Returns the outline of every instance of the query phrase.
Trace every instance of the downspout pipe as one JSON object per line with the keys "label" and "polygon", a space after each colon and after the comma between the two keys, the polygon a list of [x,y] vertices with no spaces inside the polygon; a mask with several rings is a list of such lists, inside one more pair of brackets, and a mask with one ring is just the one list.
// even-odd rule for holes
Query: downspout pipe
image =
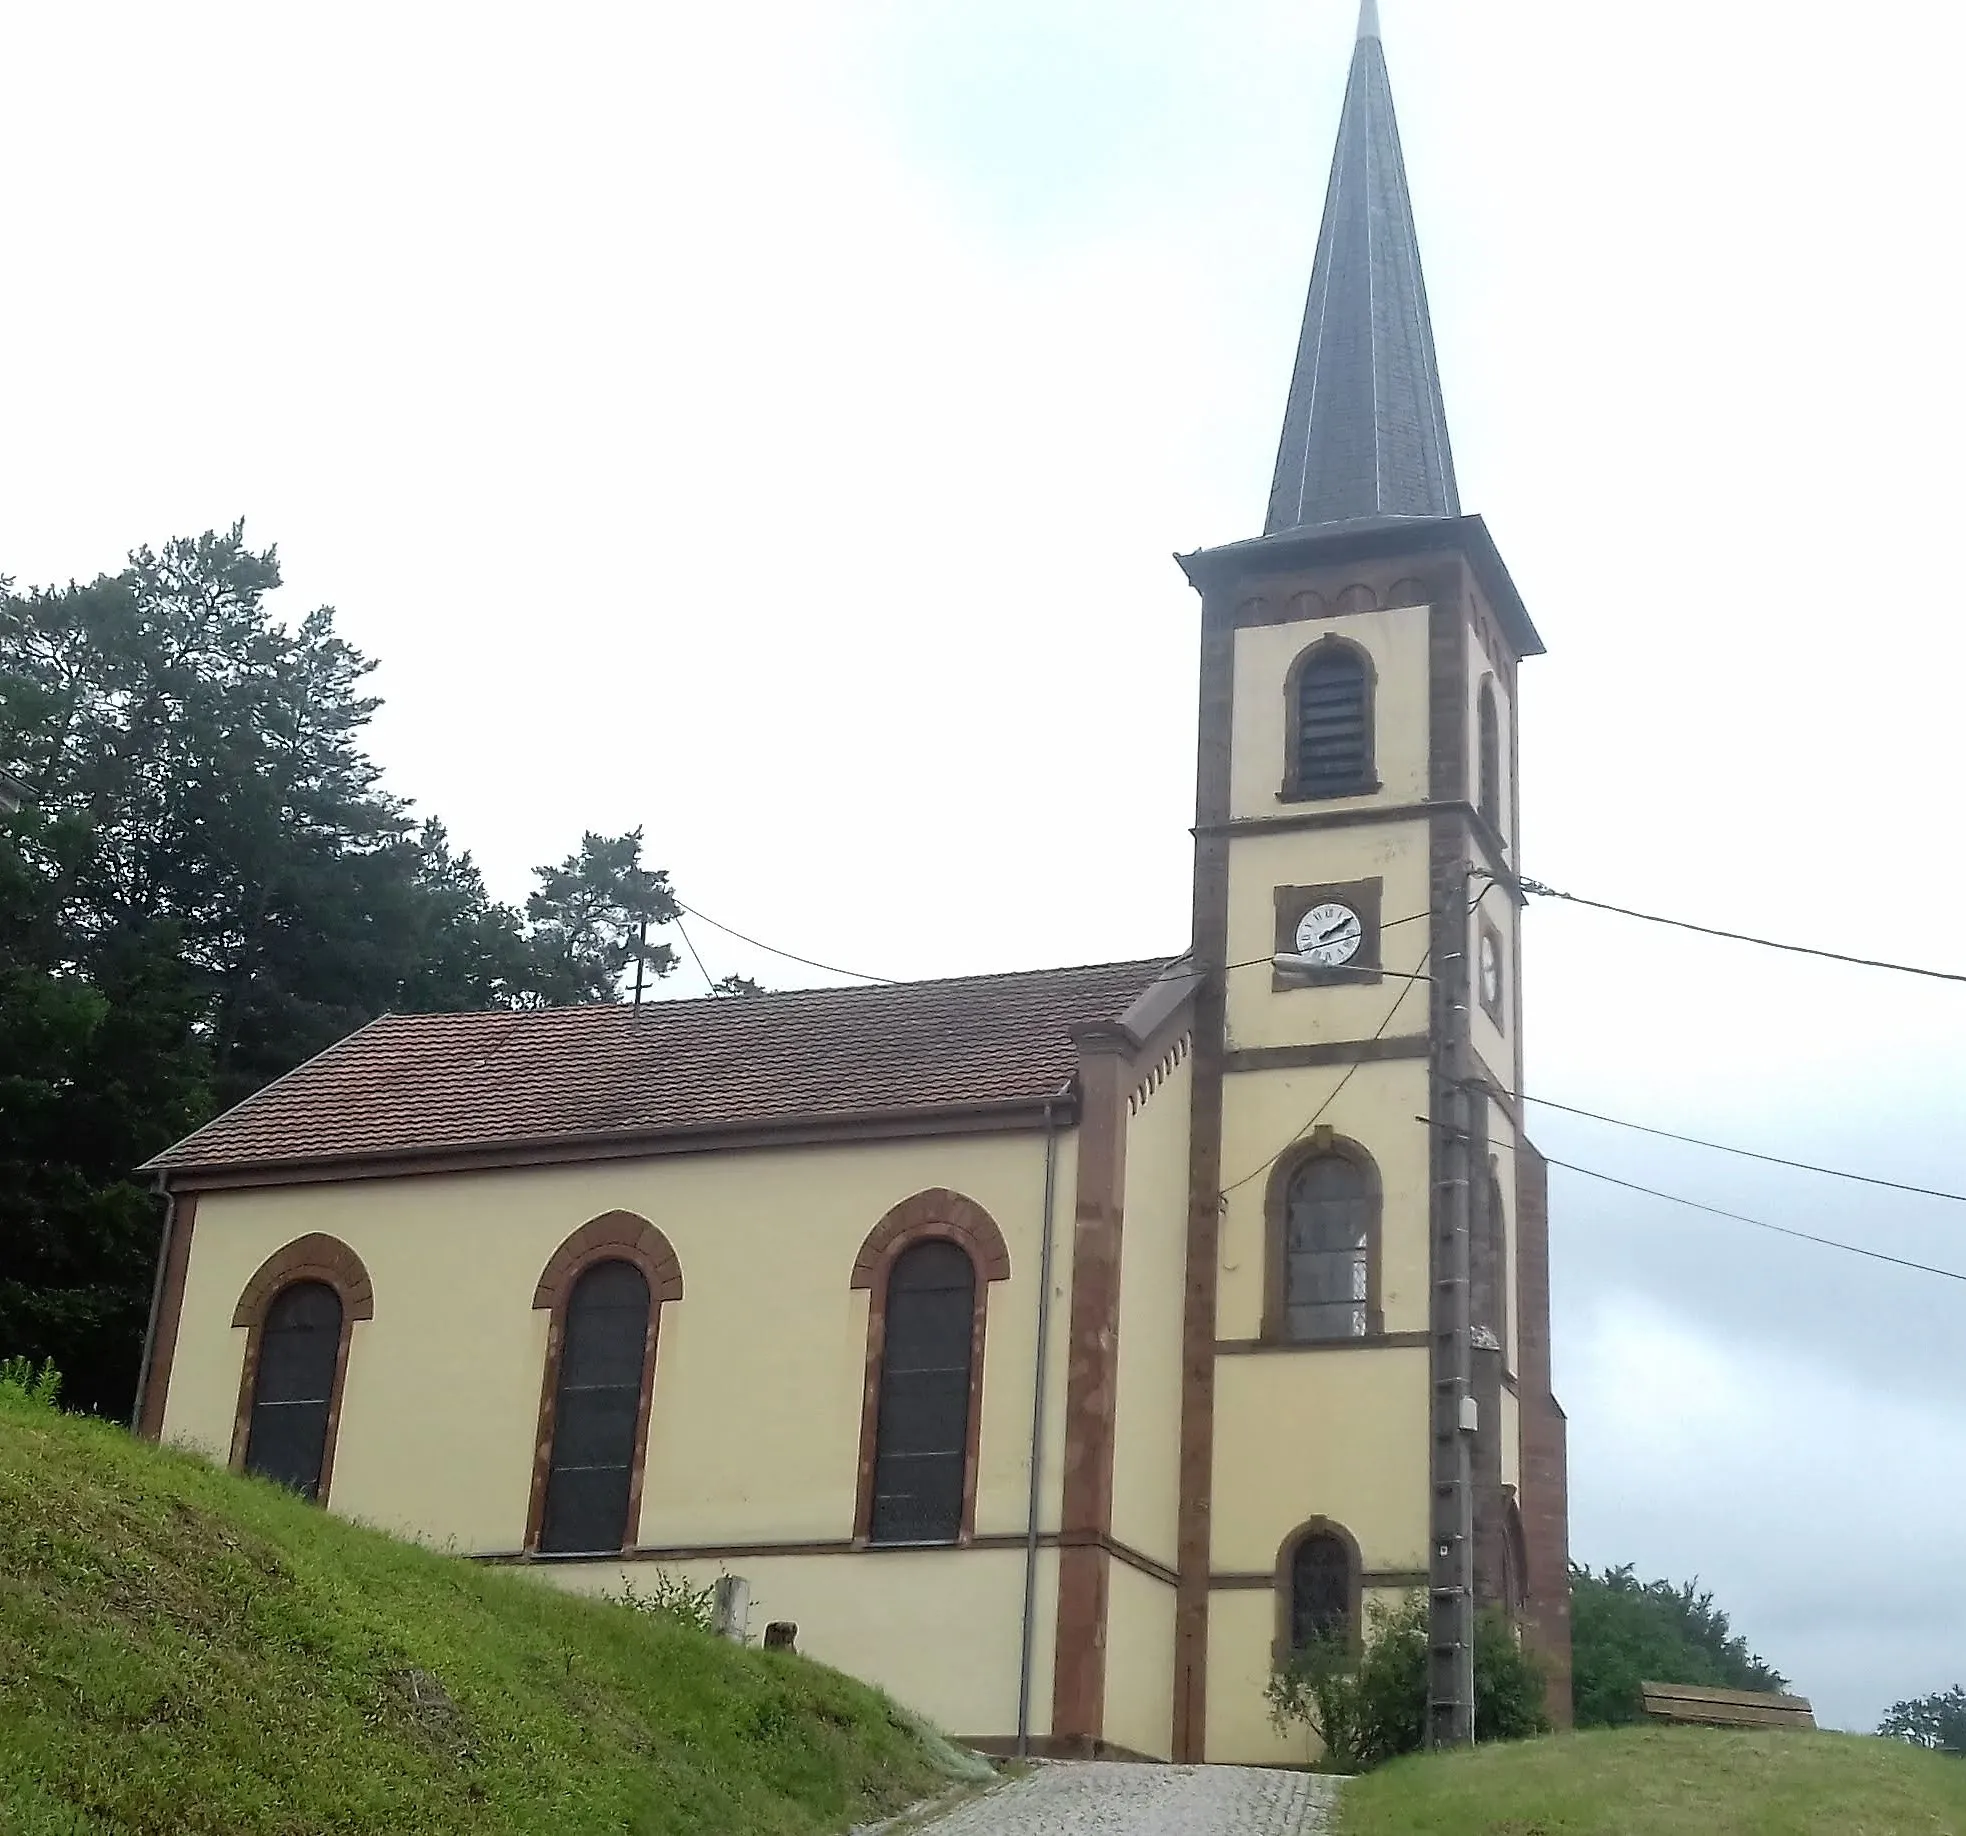
{"label": "downspout pipe", "polygon": [[1015,1755],[1020,1759],[1029,1758],[1041,1504],[1042,1467],[1055,1238],[1054,1223],[1058,1124],[1053,1101],[1044,1103],[1044,1161],[1037,1327],[1029,1466],[1029,1482]]}

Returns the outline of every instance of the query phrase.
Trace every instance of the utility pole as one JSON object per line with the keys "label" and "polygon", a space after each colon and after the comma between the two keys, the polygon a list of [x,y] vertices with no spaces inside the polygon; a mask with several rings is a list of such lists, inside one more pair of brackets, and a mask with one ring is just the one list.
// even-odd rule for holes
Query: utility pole
{"label": "utility pole", "polygon": [[1451,858],[1436,857],[1433,894],[1434,1016],[1432,1064],[1431,1427],[1431,1537],[1429,1573],[1428,1745],[1435,1750],[1474,1744],[1474,1522],[1471,1444],[1475,1428],[1470,1303],[1470,1151],[1467,1084],[1470,1057],[1469,878],[1462,837],[1455,834]]}

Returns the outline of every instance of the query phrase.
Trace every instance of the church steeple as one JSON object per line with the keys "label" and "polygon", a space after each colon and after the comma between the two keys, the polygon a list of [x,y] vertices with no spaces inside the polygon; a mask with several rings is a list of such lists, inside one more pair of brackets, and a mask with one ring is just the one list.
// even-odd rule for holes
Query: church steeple
{"label": "church steeple", "polygon": [[1265,525],[1265,534],[1376,519],[1455,517],[1460,509],[1419,253],[1375,0],[1364,0]]}

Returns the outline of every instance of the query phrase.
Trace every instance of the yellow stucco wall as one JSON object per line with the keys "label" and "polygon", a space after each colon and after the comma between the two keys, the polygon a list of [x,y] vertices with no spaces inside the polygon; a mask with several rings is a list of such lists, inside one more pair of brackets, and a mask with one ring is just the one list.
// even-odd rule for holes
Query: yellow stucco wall
{"label": "yellow stucco wall", "polygon": [[[375,1318],[354,1328],[330,1503],[338,1511],[470,1553],[516,1549],[525,1526],[547,1321],[530,1303],[546,1259],[582,1222],[616,1207],[640,1213],[662,1228],[682,1263],[685,1299],[663,1308],[639,1540],[649,1546],[848,1537],[852,1530],[869,1296],[847,1284],[866,1233],[894,1203],[927,1186],[956,1187],[993,1214],[1010,1248],[1012,1279],[990,1287],[977,1510],[978,1534],[1021,1532],[1025,1522],[1042,1172],[1040,1137],[998,1136],[664,1159],[204,1195],[199,1202],[164,1434],[223,1454],[230,1440],[246,1334],[229,1323],[243,1284],[271,1251],[311,1230],[337,1235],[362,1257],[375,1285]],[[1073,1142],[1060,1138],[1060,1204],[1047,1442],[1046,1524],[1056,1526],[1068,1309]]]}
{"label": "yellow stucco wall", "polygon": [[[852,1675],[871,1680],[957,1738],[1004,1737],[1015,1733],[1026,1559],[1021,1549],[893,1550],[841,1555],[748,1557],[663,1565],[703,1586],[725,1573],[742,1575],[750,1585],[749,1634],[757,1642],[771,1620],[789,1620],[798,1626],[798,1649]],[[1050,1726],[1058,1570],[1056,1550],[1039,1550],[1031,1694],[1032,1728],[1042,1735]],[[568,1590],[619,1596],[626,1582],[647,1591],[652,1571],[646,1563],[545,1564],[533,1572]]]}
{"label": "yellow stucco wall", "polygon": [[1291,665],[1302,650],[1332,634],[1364,648],[1375,667],[1375,763],[1382,789],[1369,797],[1332,800],[1328,808],[1419,801],[1428,795],[1428,610],[1424,607],[1409,608],[1239,629],[1235,638],[1234,751],[1231,767],[1231,815],[1238,818],[1274,815],[1290,806],[1278,802],[1284,775],[1287,727],[1284,690]]}
{"label": "yellow stucco wall", "polygon": [[1192,1059],[1184,1058],[1129,1120],[1122,1243],[1112,1535],[1170,1567],[1177,1559],[1181,1345],[1185,1274]]}
{"label": "yellow stucco wall", "polygon": [[1427,1566],[1428,1353],[1424,1347],[1275,1352],[1217,1359],[1212,1508],[1211,1570],[1244,1574],[1272,1571],[1287,1534],[1315,1515],[1333,1519],[1352,1532],[1367,1570],[1409,1570]]}
{"label": "yellow stucco wall", "polygon": [[1115,1562],[1111,1569],[1106,1654],[1105,1738],[1111,1743],[1156,1759],[1171,1757],[1173,1694],[1175,1589],[1131,1567]]}
{"label": "yellow stucco wall", "polygon": [[1427,1063],[1416,1059],[1359,1065],[1347,1080],[1345,1065],[1236,1073],[1226,1080],[1222,1153],[1226,1186],[1261,1168],[1266,1170],[1229,1193],[1220,1230],[1217,1337],[1232,1340],[1256,1338],[1261,1331],[1265,1264],[1265,1209],[1269,1164],[1301,1131],[1305,1120],[1324,1106],[1322,1124],[1362,1145],[1378,1163],[1383,1186],[1381,1285],[1387,1331],[1425,1331],[1428,1323],[1428,1176],[1426,1128],[1414,1119],[1428,1113]]}
{"label": "yellow stucco wall", "polygon": [[1276,989],[1269,961],[1277,944],[1276,888],[1381,880],[1382,967],[1409,974],[1423,970],[1431,928],[1424,918],[1430,907],[1427,823],[1421,818],[1355,828],[1238,837],[1231,859],[1227,961],[1240,966],[1228,973],[1227,1031],[1230,1050],[1371,1037],[1383,1025],[1390,1034],[1425,1032],[1428,1021],[1427,985],[1389,975],[1376,983]]}

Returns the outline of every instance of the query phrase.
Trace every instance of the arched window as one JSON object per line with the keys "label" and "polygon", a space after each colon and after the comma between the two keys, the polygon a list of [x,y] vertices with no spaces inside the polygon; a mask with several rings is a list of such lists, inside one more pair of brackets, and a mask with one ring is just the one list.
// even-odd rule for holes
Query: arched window
{"label": "arched window", "polygon": [[637,1534],[662,1304],[683,1298],[682,1274],[674,1252],[658,1228],[630,1212],[611,1212],[582,1226],[551,1257],[535,1292],[534,1307],[551,1311],[533,1482],[524,1547],[548,1554],[608,1554],[629,1546]]}
{"label": "arched window", "polygon": [[630,1490],[637,1461],[646,1352],[652,1324],[650,1288],[641,1271],[626,1261],[595,1262],[577,1279],[567,1306],[553,1413],[551,1448],[539,1549],[548,1553],[614,1551],[628,1542]]}
{"label": "arched window", "polygon": [[926,1240],[900,1255],[889,1276],[869,1536],[874,1543],[956,1541],[961,1532],[970,1401],[975,1275],[968,1254],[950,1242]]}
{"label": "arched window", "polygon": [[243,1463],[245,1470],[278,1481],[311,1500],[320,1496],[341,1345],[343,1310],[340,1297],[327,1283],[306,1280],[283,1288],[268,1307],[261,1330]]}
{"label": "arched window", "polygon": [[1327,637],[1307,650],[1292,668],[1288,688],[1289,755],[1283,793],[1286,798],[1304,800],[1361,795],[1377,788],[1373,763],[1373,671],[1366,653],[1348,641]]}
{"label": "arched window", "polygon": [[311,1500],[324,1501],[329,1492],[353,1327],[373,1317],[373,1289],[366,1270],[352,1249],[336,1238],[316,1232],[288,1243],[268,1257],[244,1287],[231,1323],[247,1331],[231,1454],[231,1466],[276,1480]]}
{"label": "arched window", "polygon": [[893,1208],[869,1235],[856,1262],[851,1286],[869,1289],[868,1351],[854,1535],[857,1540],[879,1544],[962,1542],[973,1530],[988,1287],[1010,1275],[1008,1254],[996,1224],[980,1206],[958,1193],[937,1189],[917,1194]]}
{"label": "arched window", "polygon": [[1470,1264],[1470,1324],[1493,1335],[1497,1346],[1506,1354],[1508,1325],[1506,1212],[1499,1179],[1491,1166],[1476,1217]]}
{"label": "arched window", "polygon": [[1268,1336],[1284,1342],[1309,1344],[1363,1338],[1379,1330],[1376,1275],[1380,1188],[1375,1167],[1361,1149],[1315,1137],[1308,1153],[1280,1164],[1272,1186]]}
{"label": "arched window", "polygon": [[1356,1542],[1341,1525],[1319,1517],[1293,1531],[1282,1544],[1276,1566],[1277,1616],[1276,1659],[1280,1662],[1324,1638],[1339,1636],[1356,1644],[1360,1636],[1362,1563]]}
{"label": "arched window", "polygon": [[1478,806],[1481,816],[1498,835],[1502,833],[1502,770],[1499,714],[1492,678],[1484,678],[1478,698]]}

